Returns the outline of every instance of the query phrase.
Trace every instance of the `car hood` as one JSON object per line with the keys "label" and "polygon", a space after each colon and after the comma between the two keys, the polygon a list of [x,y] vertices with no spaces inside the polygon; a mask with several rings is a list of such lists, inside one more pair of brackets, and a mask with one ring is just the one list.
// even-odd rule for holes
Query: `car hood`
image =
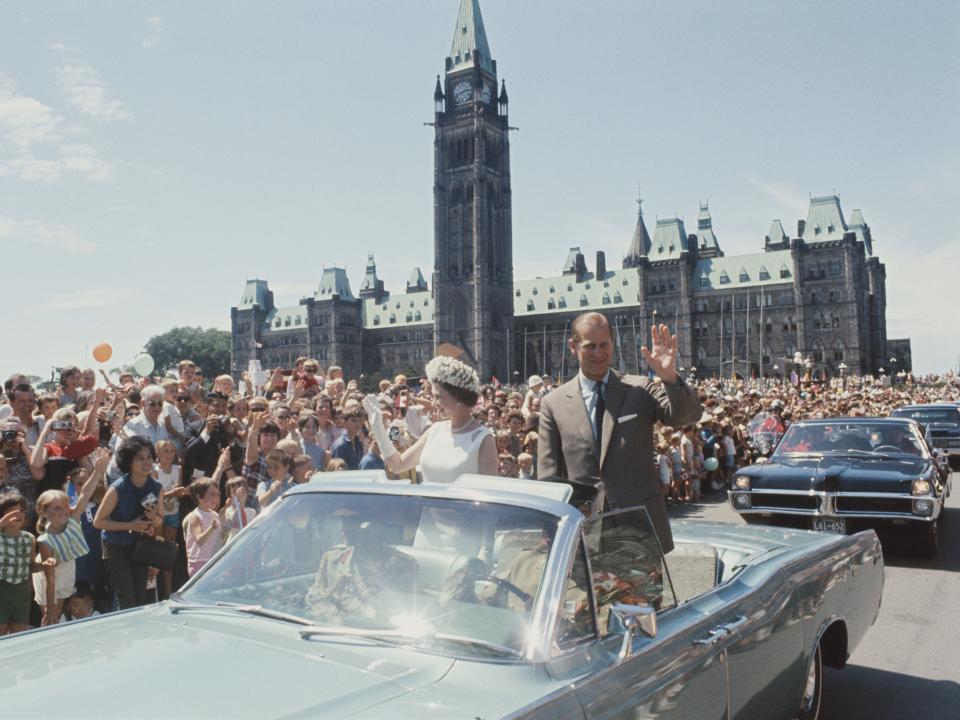
{"label": "car hood", "polygon": [[745,467],[737,473],[751,477],[752,490],[775,489],[862,492],[911,492],[911,483],[915,479],[929,475],[931,460],[922,458],[905,457],[888,460],[876,460],[825,455],[817,458],[784,458],[777,461]]}
{"label": "car hood", "polygon": [[[163,604],[25,633],[0,640],[0,694],[3,718],[35,718],[37,711],[60,718],[169,718],[251,717],[256,718],[345,718],[437,682],[455,662],[449,658],[355,639],[329,637],[302,639],[295,624],[215,610],[198,610],[173,613]],[[188,694],[189,703],[176,700]]]}

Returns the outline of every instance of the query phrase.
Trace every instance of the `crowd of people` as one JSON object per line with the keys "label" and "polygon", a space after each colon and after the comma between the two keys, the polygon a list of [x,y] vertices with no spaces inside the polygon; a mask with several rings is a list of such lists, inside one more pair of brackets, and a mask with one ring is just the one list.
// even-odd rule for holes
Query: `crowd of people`
{"label": "crowd of people", "polygon": [[[292,487],[321,472],[380,469],[394,479],[414,482],[456,473],[457,467],[437,467],[444,454],[440,433],[427,434],[430,427],[445,420],[453,430],[445,436],[447,443],[473,443],[480,473],[536,480],[542,399],[555,387],[554,377],[532,375],[524,386],[510,387],[470,383],[433,383],[401,375],[381,382],[377,393],[367,396],[337,365],[324,368],[315,360],[301,357],[293,368],[269,372],[261,386],[245,373],[238,384],[227,374],[206,382],[195,364],[185,358],[169,376],[145,378],[126,373],[115,379],[89,369],[63,368],[56,393],[38,393],[23,374],[7,378],[0,401],[0,635],[139,605],[169,596],[242,529]],[[654,430],[655,464],[664,498],[673,503],[696,502],[706,493],[722,491],[734,469],[751,461],[747,424],[758,412],[770,412],[782,426],[807,417],[886,415],[903,404],[960,399],[960,382],[954,373],[892,384],[871,378],[845,378],[825,382],[687,378],[703,409],[698,422],[678,427],[659,425]],[[422,454],[431,441],[435,452]]]}

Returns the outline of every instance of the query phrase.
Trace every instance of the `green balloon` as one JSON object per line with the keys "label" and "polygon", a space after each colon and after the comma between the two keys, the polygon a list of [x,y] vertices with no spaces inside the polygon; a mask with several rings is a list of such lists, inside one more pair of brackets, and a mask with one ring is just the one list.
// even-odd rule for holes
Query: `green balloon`
{"label": "green balloon", "polygon": [[155,366],[154,360],[151,355],[143,353],[135,357],[133,363],[133,368],[136,373],[141,376],[144,377],[148,376],[153,370]]}

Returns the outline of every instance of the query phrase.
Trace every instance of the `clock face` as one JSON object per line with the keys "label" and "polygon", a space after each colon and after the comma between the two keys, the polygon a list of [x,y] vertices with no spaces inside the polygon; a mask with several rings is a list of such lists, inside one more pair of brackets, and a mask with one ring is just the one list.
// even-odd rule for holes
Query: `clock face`
{"label": "clock face", "polygon": [[492,90],[490,84],[485,82],[483,85],[481,92],[481,99],[483,103],[489,103],[491,99],[492,95]]}
{"label": "clock face", "polygon": [[472,85],[469,80],[460,80],[455,86],[453,91],[455,102],[458,104],[463,104],[469,101],[471,98],[473,90]]}

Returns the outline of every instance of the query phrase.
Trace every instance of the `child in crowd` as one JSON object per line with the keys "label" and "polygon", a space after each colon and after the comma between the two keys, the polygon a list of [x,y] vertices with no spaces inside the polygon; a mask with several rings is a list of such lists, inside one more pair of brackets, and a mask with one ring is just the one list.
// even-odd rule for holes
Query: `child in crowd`
{"label": "child in crowd", "polygon": [[34,599],[42,609],[42,625],[55,625],[62,613],[64,600],[72,596],[75,590],[76,568],[76,559],[87,555],[89,550],[80,521],[97,486],[101,484],[111,457],[109,452],[104,449],[98,449],[94,469],[89,475],[83,485],[75,506],[71,509],[68,494],[59,490],[47,490],[39,496],[36,506],[38,515],[37,532],[37,543],[42,559],[55,558],[55,570],[52,578],[45,572],[37,572],[33,574]]}
{"label": "child in crowd", "polygon": [[33,536],[24,529],[28,507],[26,499],[16,490],[9,490],[0,496],[0,636],[25,630],[29,627],[31,572],[43,572],[49,582],[53,582],[56,561],[52,556],[35,563],[36,542]]}
{"label": "child in crowd", "polygon": [[257,516],[257,512],[252,508],[246,507],[248,492],[246,480],[241,477],[234,477],[226,482],[225,490],[227,500],[220,512],[222,523],[224,544],[228,543]]}
{"label": "child in crowd", "polygon": [[291,459],[285,452],[279,449],[275,449],[266,455],[265,461],[268,479],[260,482],[257,488],[257,499],[259,506],[262,511],[289,489],[294,486],[289,477],[289,472],[291,464]]}
{"label": "child in crowd", "polygon": [[220,493],[218,485],[210,478],[203,477],[193,481],[189,487],[190,494],[198,506],[184,518],[183,527],[186,549],[188,575],[193,577],[222,546],[221,521],[217,511],[220,501]]}
{"label": "child in crowd", "polygon": [[310,456],[306,454],[299,454],[294,456],[291,462],[291,474],[293,483],[298,484],[308,482],[316,469]]}
{"label": "child in crowd", "polygon": [[101,614],[94,609],[94,594],[92,588],[86,583],[82,581],[78,581],[76,585],[76,589],[73,595],[64,602],[63,614],[60,619],[60,622],[66,622],[99,616]]}
{"label": "child in crowd", "polygon": [[517,456],[517,463],[519,470],[518,479],[526,479],[530,480],[534,479],[533,457],[530,453],[522,452]]}
{"label": "child in crowd", "polygon": [[662,494],[665,500],[669,498],[673,482],[672,460],[670,454],[670,446],[661,438],[656,447],[656,461]]}
{"label": "child in crowd", "polygon": [[345,460],[341,458],[333,458],[329,460],[326,468],[326,472],[333,472],[344,471],[348,470],[347,464]]}
{"label": "child in crowd", "polygon": [[[179,523],[179,498],[185,496],[190,493],[182,484],[182,467],[176,463],[177,457],[177,449],[174,443],[168,440],[161,440],[156,443],[157,461],[154,467],[154,477],[162,487],[161,500],[163,519],[162,531],[164,540],[171,542],[176,542]],[[172,571],[161,571],[163,586],[161,590],[161,597],[169,597],[172,590]],[[177,388],[177,381],[172,381]]]}

